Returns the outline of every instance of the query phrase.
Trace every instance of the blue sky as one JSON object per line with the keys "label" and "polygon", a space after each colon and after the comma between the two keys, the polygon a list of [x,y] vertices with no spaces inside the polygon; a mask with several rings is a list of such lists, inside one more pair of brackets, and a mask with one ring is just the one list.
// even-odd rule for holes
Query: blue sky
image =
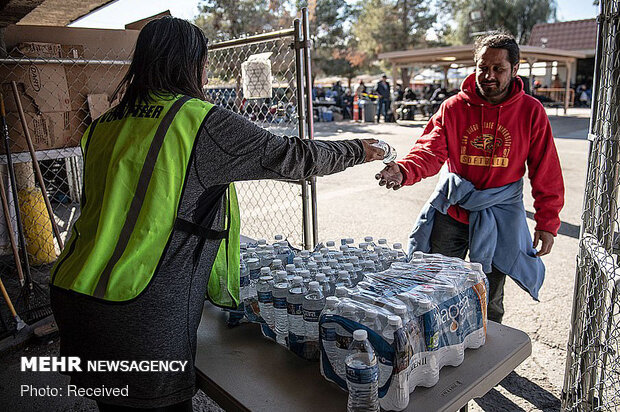
{"label": "blue sky", "polygon": [[[190,19],[196,15],[198,0],[176,0],[172,1],[160,0],[119,0],[71,25],[77,27],[114,28],[121,29],[126,24],[158,13],[169,9],[173,16]],[[557,16],[559,21],[583,19],[596,17],[598,7],[592,6],[592,0],[557,0],[558,8]]]}

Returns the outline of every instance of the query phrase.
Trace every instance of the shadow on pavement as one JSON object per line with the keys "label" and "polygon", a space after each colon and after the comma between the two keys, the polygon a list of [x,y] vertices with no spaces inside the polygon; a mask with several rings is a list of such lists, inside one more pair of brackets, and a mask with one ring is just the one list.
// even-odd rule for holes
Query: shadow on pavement
{"label": "shadow on pavement", "polygon": [[[545,389],[534,383],[528,379],[519,375],[513,371],[503,380],[499,384],[507,391],[516,396],[527,401],[539,411],[548,412],[555,412],[560,410],[561,404],[561,400]],[[481,398],[475,400],[479,407],[486,411],[525,411],[519,406],[495,389],[494,388]]]}
{"label": "shadow on pavement", "polygon": [[[580,230],[580,226],[568,223],[562,221],[558,234],[571,237],[577,239],[579,239]],[[526,216],[530,219],[534,220],[534,213],[526,210]]]}
{"label": "shadow on pavement", "polygon": [[539,411],[552,412],[559,411],[561,407],[561,401],[555,395],[526,378],[519,375],[513,371],[499,384],[509,392],[516,396],[523,398],[536,407]]}
{"label": "shadow on pavement", "polygon": [[503,395],[495,389],[492,389],[486,394],[481,398],[473,399],[482,410],[492,412],[524,412],[525,410]]}

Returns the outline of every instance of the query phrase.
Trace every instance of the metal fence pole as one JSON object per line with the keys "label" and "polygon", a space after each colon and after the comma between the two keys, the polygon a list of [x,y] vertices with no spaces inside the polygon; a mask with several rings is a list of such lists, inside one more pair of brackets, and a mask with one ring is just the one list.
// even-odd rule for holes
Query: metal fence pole
{"label": "metal fence pole", "polygon": [[[304,70],[306,90],[306,107],[307,111],[308,135],[308,139],[314,139],[313,108],[312,85],[312,76],[310,50],[311,44],[310,36],[309,17],[308,8],[302,8],[302,23],[304,35]],[[310,209],[312,224],[312,235],[313,245],[318,244],[318,217],[317,206],[316,183],[316,178],[312,177],[309,181],[310,189]]]}

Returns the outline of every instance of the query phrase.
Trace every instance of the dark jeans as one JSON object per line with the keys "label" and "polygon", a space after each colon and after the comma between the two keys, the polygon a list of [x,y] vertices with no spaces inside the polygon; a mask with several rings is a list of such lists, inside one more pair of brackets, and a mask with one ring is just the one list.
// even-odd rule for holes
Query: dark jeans
{"label": "dark jeans", "polygon": [[152,408],[136,408],[114,405],[97,402],[98,407],[100,412],[193,412],[192,399],[188,399],[188,400],[175,404],[164,407]]}
{"label": "dark jeans", "polygon": [[[465,259],[469,248],[469,226],[456,220],[449,216],[436,212],[431,238],[431,253],[439,253],[447,256]],[[487,311],[488,319],[496,322],[501,323],[504,312],[503,300],[506,275],[493,266],[491,273],[487,273],[487,277],[489,282],[488,304]]]}
{"label": "dark jeans", "polygon": [[379,98],[377,105],[377,123],[379,123],[380,117],[383,110],[384,120],[386,122],[388,122],[388,111],[390,103],[390,100],[383,98]]}

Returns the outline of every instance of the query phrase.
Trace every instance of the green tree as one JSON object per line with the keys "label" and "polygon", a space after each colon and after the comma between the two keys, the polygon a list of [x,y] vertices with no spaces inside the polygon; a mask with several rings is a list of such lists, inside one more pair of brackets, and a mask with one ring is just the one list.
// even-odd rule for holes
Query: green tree
{"label": "green tree", "polygon": [[347,57],[350,43],[350,33],[348,28],[355,17],[355,10],[344,0],[303,0],[297,2],[296,6],[299,11],[303,7],[308,7],[309,14],[310,34],[313,47],[312,53],[313,79],[318,75],[344,75],[351,78],[356,75],[357,69],[352,65]]}
{"label": "green tree", "polygon": [[[424,0],[369,0],[363,4],[360,15],[352,30],[361,51],[365,52],[365,63],[374,61],[379,53],[399,50],[412,49],[426,44],[426,35],[435,20],[435,16],[430,10],[428,1]],[[409,83],[410,74],[408,68],[401,68],[401,79],[405,86]]]}
{"label": "green tree", "polygon": [[291,24],[292,19],[286,10],[279,1],[267,0],[204,0],[199,3],[199,13],[193,22],[204,30],[210,41],[223,41],[257,33],[276,29],[281,26],[283,21],[287,21],[287,25]]}
{"label": "green tree", "polygon": [[441,9],[452,17],[455,24],[450,37],[445,40],[451,43],[467,44],[473,41],[477,34],[499,29],[505,30],[514,35],[518,43],[527,44],[534,24],[547,22],[555,19],[557,6],[555,0],[441,0]]}

